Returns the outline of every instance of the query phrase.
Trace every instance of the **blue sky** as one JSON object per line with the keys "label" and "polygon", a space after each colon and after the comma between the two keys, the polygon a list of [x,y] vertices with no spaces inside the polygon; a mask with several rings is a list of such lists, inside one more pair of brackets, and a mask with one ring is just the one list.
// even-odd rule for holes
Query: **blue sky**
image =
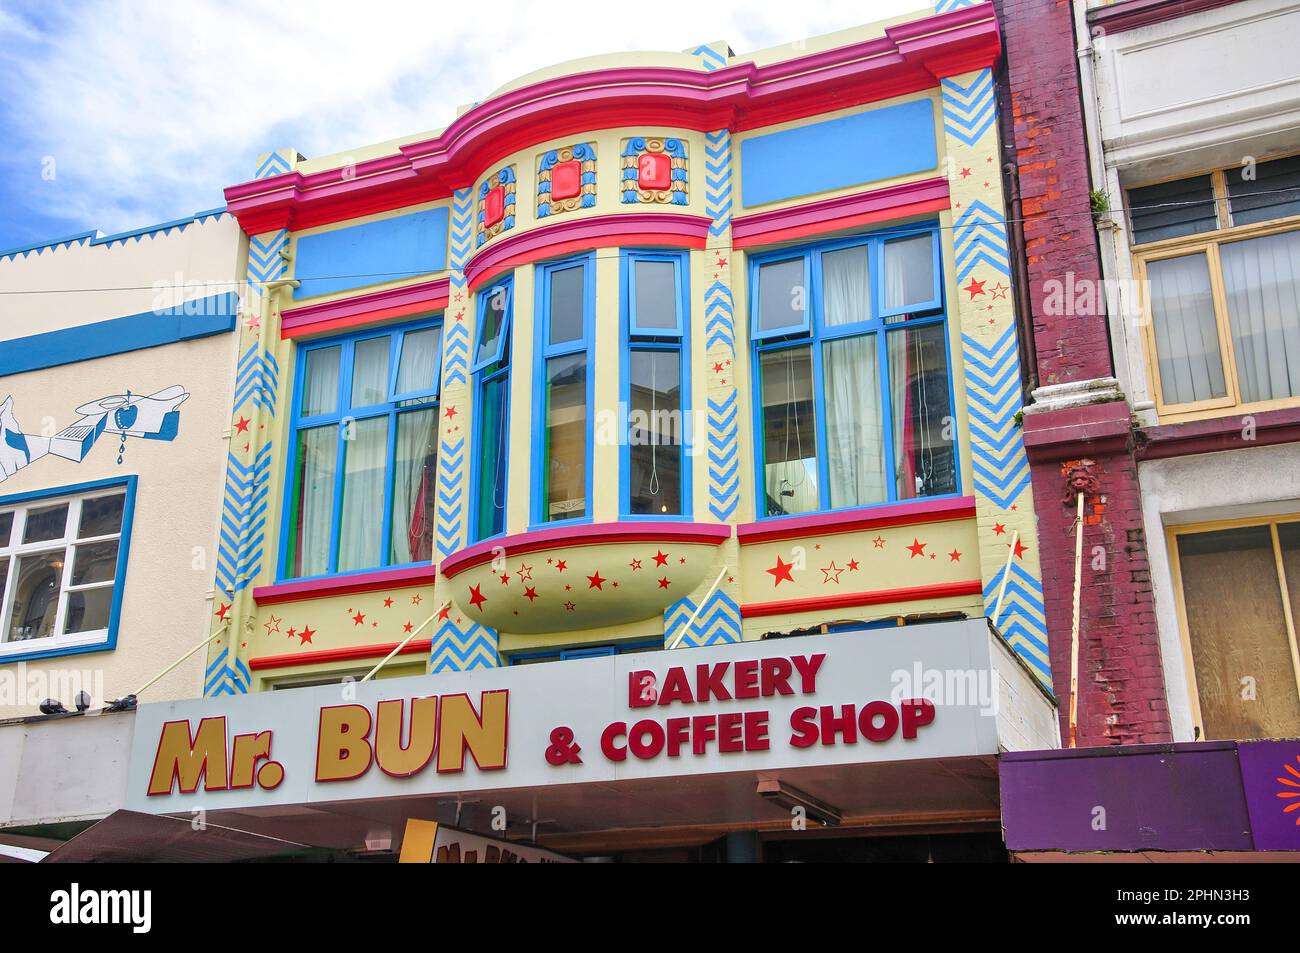
{"label": "blue sky", "polygon": [[680,49],[723,38],[741,53],[897,15],[929,5],[924,0],[819,0],[814,3],[755,0],[703,4],[692,0],[663,0],[648,17],[616,2],[570,5],[573,20],[566,25],[555,5],[527,0],[494,0],[478,5],[378,0],[314,0],[308,5],[240,0],[83,0],[76,2],[0,0],[0,75],[5,78],[0,108],[0,250],[96,229],[110,233],[175,219],[224,204],[223,187],[250,178],[258,153],[289,146],[308,156],[327,154],[445,126],[460,104],[474,101],[523,73],[572,58],[626,50]]}

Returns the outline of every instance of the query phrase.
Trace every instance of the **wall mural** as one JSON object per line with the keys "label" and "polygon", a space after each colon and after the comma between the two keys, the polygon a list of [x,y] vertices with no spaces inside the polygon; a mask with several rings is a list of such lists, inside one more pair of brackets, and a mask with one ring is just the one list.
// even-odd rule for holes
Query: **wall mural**
{"label": "wall mural", "polygon": [[83,460],[97,441],[107,433],[117,438],[117,462],[122,464],[128,436],[148,440],[172,441],[177,434],[179,426],[179,406],[190,396],[181,385],[173,385],[150,395],[137,395],[128,390],[125,394],[106,396],[75,408],[80,419],[49,436],[23,432],[14,412],[12,395],[0,403],[0,482],[39,459],[50,454],[77,463]]}

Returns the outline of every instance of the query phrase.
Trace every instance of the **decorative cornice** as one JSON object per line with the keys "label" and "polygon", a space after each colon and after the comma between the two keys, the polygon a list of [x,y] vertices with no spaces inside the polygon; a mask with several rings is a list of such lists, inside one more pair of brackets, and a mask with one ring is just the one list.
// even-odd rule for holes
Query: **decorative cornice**
{"label": "decorative cornice", "polygon": [[260,606],[264,606],[303,600],[397,588],[431,584],[438,568],[434,565],[418,565],[397,569],[390,569],[336,576],[326,578],[287,582],[254,588],[253,593],[254,601]]}
{"label": "decorative cornice", "polygon": [[261,670],[314,665],[332,662],[368,659],[385,657],[396,648],[399,655],[424,654],[431,650],[431,639],[411,640],[404,645],[400,643],[385,643],[305,652],[301,653],[258,657],[249,660],[249,668],[254,671]]}
{"label": "decorative cornice", "polygon": [[795,239],[871,223],[944,210],[950,207],[949,186],[946,178],[936,177],[835,198],[801,204],[792,207],[732,218],[733,247],[743,248]]}
{"label": "decorative cornice", "polygon": [[705,248],[711,219],[707,217],[682,213],[644,212],[593,216],[546,225],[495,240],[471,257],[465,267],[465,276],[471,291],[503,270],[541,259],[594,248],[618,246],[659,246]]}
{"label": "decorative cornice", "polygon": [[773,518],[737,526],[737,537],[742,545],[848,532],[857,532],[895,526],[904,526],[971,518],[976,516],[976,502],[973,495],[933,500],[923,500],[800,516]]}
{"label": "decorative cornice", "polygon": [[649,125],[698,130],[747,130],[932,88],[945,76],[993,66],[1001,52],[998,27],[991,1],[887,28],[882,37],[761,66],[748,62],[711,71],[669,67],[634,67],[598,70],[554,78],[512,90],[472,107],[434,138],[401,146],[397,154],[307,175],[294,171],[228,187],[227,206],[249,235],[277,229],[302,229],[446,197],[455,189],[471,186],[490,165],[512,153],[549,139],[606,128]]}
{"label": "decorative cornice", "polygon": [[1238,411],[1229,416],[1196,421],[1163,424],[1137,430],[1135,456],[1140,460],[1150,460],[1232,450],[1249,449],[1279,444],[1300,442],[1300,408],[1287,408],[1271,411],[1263,411],[1248,415]]}
{"label": "decorative cornice", "polygon": [[1093,34],[1113,34],[1136,29],[1233,4],[1241,0],[1121,0],[1110,5],[1089,11],[1088,16],[1089,27]]}
{"label": "decorative cornice", "polygon": [[982,585],[979,579],[960,582],[937,584],[860,593],[851,593],[829,597],[821,596],[772,602],[741,604],[740,615],[745,618],[792,614],[814,611],[857,607],[977,595],[982,594]]}
{"label": "decorative cornice", "polygon": [[449,297],[449,279],[445,277],[426,282],[349,297],[343,299],[288,309],[281,312],[281,339],[302,337],[323,332],[331,332],[396,317],[402,317],[446,307]]}

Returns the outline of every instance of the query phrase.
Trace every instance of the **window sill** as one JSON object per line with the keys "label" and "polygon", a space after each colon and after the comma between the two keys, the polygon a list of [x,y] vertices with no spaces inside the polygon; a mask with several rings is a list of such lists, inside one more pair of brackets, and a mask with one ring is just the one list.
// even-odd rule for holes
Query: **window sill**
{"label": "window sill", "polygon": [[0,664],[23,661],[31,661],[68,655],[111,650],[115,647],[115,639],[111,639],[106,629],[93,632],[49,637],[0,644]]}
{"label": "window sill", "polygon": [[801,537],[817,533],[842,533],[887,527],[972,518],[976,515],[974,496],[947,496],[798,515],[766,517],[737,527],[737,534],[741,545]]}
{"label": "window sill", "polygon": [[268,586],[253,588],[253,599],[259,605],[272,605],[309,599],[373,591],[381,589],[432,584],[437,572],[437,564],[430,563],[398,568],[281,582]]}

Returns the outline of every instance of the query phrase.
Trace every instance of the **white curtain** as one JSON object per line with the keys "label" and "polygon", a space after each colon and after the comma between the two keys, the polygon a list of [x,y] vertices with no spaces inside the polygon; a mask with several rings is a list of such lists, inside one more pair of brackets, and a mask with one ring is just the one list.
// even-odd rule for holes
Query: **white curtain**
{"label": "white curtain", "polygon": [[435,327],[404,333],[398,371],[397,394],[422,393],[437,389],[437,377],[440,361],[440,330]]}
{"label": "white curtain", "polygon": [[301,402],[301,415],[305,417],[334,412],[337,408],[339,383],[340,347],[336,346],[309,351],[306,360],[304,391]]}
{"label": "white curtain", "polygon": [[1242,402],[1280,399],[1300,394],[1300,231],[1222,245],[1220,253]]}
{"label": "white curtain", "polygon": [[929,234],[891,240],[884,244],[884,281],[885,307],[889,310],[901,309],[913,304],[929,301],[933,294],[933,240]]}
{"label": "white curtain", "polygon": [[390,338],[386,336],[358,342],[355,346],[351,406],[356,408],[370,406],[386,402],[388,397],[389,356]]}
{"label": "white curtain", "polygon": [[869,320],[871,316],[870,284],[868,270],[868,250],[865,245],[847,248],[822,254],[822,270],[825,307],[825,324],[829,326],[843,325]]}
{"label": "white curtain", "polygon": [[394,564],[408,563],[431,558],[422,541],[429,537],[434,514],[425,504],[426,495],[432,499],[430,491],[436,481],[435,447],[436,409],[407,412],[399,417],[394,478],[390,561]]}
{"label": "white curtain", "polygon": [[307,576],[323,574],[329,571],[331,517],[333,504],[337,462],[337,425],[330,425],[301,431],[299,450],[301,462],[297,559],[297,575]]}
{"label": "white curtain", "polygon": [[375,568],[381,564],[382,515],[384,510],[384,480],[386,465],[388,420],[387,416],[354,421],[351,427],[351,438],[345,447],[344,482],[339,546],[338,571]]}
{"label": "white curtain", "polygon": [[880,400],[880,387],[875,334],[828,341],[823,345],[823,371],[825,383],[826,429],[830,506],[841,507],[876,503],[886,500]]}
{"label": "white curtain", "polygon": [[1150,262],[1147,266],[1162,395],[1165,404],[1175,404],[1221,397],[1226,394],[1224,371],[1218,341],[1207,261],[1203,252],[1192,255]]}

